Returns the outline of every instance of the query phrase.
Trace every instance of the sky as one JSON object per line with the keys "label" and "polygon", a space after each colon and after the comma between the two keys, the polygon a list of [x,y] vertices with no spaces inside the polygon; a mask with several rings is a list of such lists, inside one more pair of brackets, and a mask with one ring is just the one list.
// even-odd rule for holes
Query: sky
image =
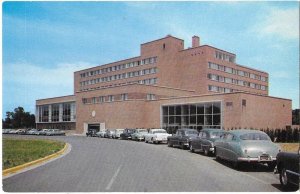
{"label": "sky", "polygon": [[252,67],[269,73],[269,95],[293,100],[292,109],[299,108],[299,2],[166,2],[9,2],[2,3],[2,115],[4,119],[6,111],[12,111],[19,106],[24,107],[25,111],[35,113],[35,100],[40,99],[73,94],[73,72],[79,70],[140,55],[140,44],[171,35],[185,40],[185,48],[191,47],[191,39],[193,35],[199,35],[202,44],[206,44],[237,54],[236,62],[241,65]]}

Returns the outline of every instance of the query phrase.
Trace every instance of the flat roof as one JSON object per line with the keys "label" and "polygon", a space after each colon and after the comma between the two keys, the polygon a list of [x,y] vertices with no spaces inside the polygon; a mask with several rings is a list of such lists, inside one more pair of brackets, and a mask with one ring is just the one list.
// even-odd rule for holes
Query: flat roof
{"label": "flat roof", "polygon": [[170,37],[176,39],[183,41],[185,40],[178,38],[171,35],[168,35],[164,37],[159,39],[154,40],[144,43],[140,44],[142,45],[151,43],[165,39]]}
{"label": "flat roof", "polygon": [[74,95],[64,95],[66,96],[52,97],[48,98],[38,99],[35,101],[39,101],[51,99],[57,99],[67,97],[77,97]]}

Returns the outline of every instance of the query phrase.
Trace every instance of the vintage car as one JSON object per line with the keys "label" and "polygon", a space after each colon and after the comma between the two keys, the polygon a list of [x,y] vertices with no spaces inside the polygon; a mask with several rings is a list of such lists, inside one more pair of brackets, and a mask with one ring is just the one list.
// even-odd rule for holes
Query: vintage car
{"label": "vintage car", "polygon": [[106,131],[102,130],[98,131],[100,132],[96,132],[95,136],[98,137],[104,138],[104,137],[106,133]]}
{"label": "vintage car", "polygon": [[204,153],[205,155],[214,154],[214,142],[218,139],[223,135],[225,131],[221,129],[217,129],[206,128],[202,129],[197,137],[192,139],[190,143],[190,150],[191,152],[195,152],[199,151]]}
{"label": "vintage car", "polygon": [[172,135],[170,134],[169,134],[165,131],[167,130],[161,129],[150,129],[149,133],[145,134],[145,141],[146,143],[150,142],[155,143],[167,143],[167,137]]}
{"label": "vintage car", "polygon": [[276,159],[277,157],[277,167],[275,171],[275,173],[279,173],[279,176],[280,182],[284,189],[293,189],[298,190],[299,188],[300,174],[300,143],[299,146],[298,153],[282,152],[278,153]]}
{"label": "vintage car", "polygon": [[2,134],[8,134],[11,129],[2,129]]}
{"label": "vintage car", "polygon": [[50,129],[41,129],[43,130],[39,130],[37,135],[46,135],[46,132]]}
{"label": "vintage car", "polygon": [[124,132],[124,129],[115,129],[113,135],[112,133],[112,138],[115,139],[119,139],[121,134]]}
{"label": "vintage car", "polygon": [[86,133],[86,136],[89,137],[96,137],[97,135],[96,136],[97,130],[93,129],[89,129]]}
{"label": "vintage car", "polygon": [[46,131],[45,135],[50,136],[65,136],[65,132],[61,130],[57,129],[48,129],[50,130]]}
{"label": "vintage car", "polygon": [[21,135],[25,135],[26,134],[26,130],[24,129],[17,129],[16,132],[16,134]]}
{"label": "vintage car", "polygon": [[148,132],[148,130],[146,129],[135,129],[134,133],[132,135],[131,133],[132,140],[134,140],[141,141],[145,139],[145,134],[149,133]]}
{"label": "vintage car", "polygon": [[182,149],[189,148],[190,142],[195,138],[198,136],[198,131],[194,129],[191,129],[186,128],[182,129],[178,129],[176,133],[171,136],[168,136],[167,139],[168,146],[171,147],[176,146],[181,148]]}
{"label": "vintage car", "polygon": [[238,169],[238,165],[242,162],[255,163],[266,163],[270,169],[274,169],[276,165],[276,157],[279,152],[281,148],[279,146],[272,142],[268,135],[262,131],[254,130],[240,129],[242,130],[233,130],[225,132],[223,136],[219,139],[215,141],[215,154],[217,160],[222,159],[226,160],[231,161],[234,167]]}
{"label": "vintage car", "polygon": [[123,133],[120,134],[120,139],[125,140],[131,139],[131,134],[135,133],[134,132],[134,129],[125,129]]}
{"label": "vintage car", "polygon": [[115,133],[114,129],[107,129],[105,134],[104,137],[107,138],[112,138],[113,134]]}
{"label": "vintage car", "polygon": [[31,135],[38,135],[39,133],[40,132],[36,129],[30,129],[29,132],[28,130],[26,134]]}

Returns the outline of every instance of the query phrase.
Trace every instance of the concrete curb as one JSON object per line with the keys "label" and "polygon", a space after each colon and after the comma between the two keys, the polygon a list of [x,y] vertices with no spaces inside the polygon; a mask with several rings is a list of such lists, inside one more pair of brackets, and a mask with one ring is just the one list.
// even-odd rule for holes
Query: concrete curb
{"label": "concrete curb", "polygon": [[5,177],[11,174],[16,173],[34,165],[37,165],[47,161],[58,157],[64,154],[67,149],[68,149],[69,145],[68,143],[65,143],[65,145],[63,149],[53,154],[46,156],[46,157],[35,160],[21,165],[7,169],[2,171],[2,176]]}

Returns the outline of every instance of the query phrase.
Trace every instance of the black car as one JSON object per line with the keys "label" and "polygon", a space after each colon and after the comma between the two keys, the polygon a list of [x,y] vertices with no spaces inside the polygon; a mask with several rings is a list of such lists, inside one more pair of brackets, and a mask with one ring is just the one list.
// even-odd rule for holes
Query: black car
{"label": "black car", "polygon": [[88,130],[88,132],[86,134],[87,137],[96,137],[97,135],[96,136],[97,130]]}
{"label": "black car", "polygon": [[135,130],[133,129],[125,129],[123,133],[120,134],[120,139],[125,140],[131,139],[131,134],[133,134]]}
{"label": "black car", "polygon": [[169,147],[178,146],[183,149],[188,148],[189,148],[190,143],[192,139],[196,138],[198,134],[197,130],[193,129],[188,129],[189,128],[185,129],[178,129],[176,133],[171,136],[167,137],[167,142]]}
{"label": "black car", "polygon": [[300,162],[300,144],[299,147],[298,153],[283,152],[279,152],[276,157],[277,163],[277,168],[274,173],[279,173],[279,176],[280,182],[284,189],[293,189],[298,190],[299,188],[300,174],[300,168],[299,170]]}
{"label": "black car", "polygon": [[217,129],[205,128],[200,131],[199,135],[190,142],[190,150],[191,152],[198,151],[203,152],[205,155],[214,154],[214,142],[218,139],[223,135],[225,131],[221,129]]}

